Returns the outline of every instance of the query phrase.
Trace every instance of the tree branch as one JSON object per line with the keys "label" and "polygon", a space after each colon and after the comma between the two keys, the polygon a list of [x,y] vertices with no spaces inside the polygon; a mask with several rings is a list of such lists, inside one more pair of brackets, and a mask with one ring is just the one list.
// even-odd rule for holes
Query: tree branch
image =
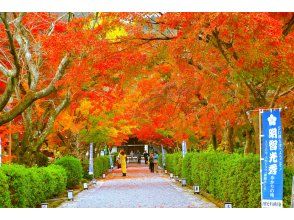
{"label": "tree branch", "polygon": [[[0,111],[2,111],[7,104],[9,100],[13,93],[15,85],[16,85],[19,78],[20,70],[21,69],[15,47],[12,33],[11,33],[9,25],[7,19],[7,13],[0,13],[0,17],[4,25],[6,34],[9,42],[10,52],[13,57],[14,63],[14,67],[11,71],[6,68],[1,64],[0,65],[0,69],[4,74],[5,75],[9,77],[7,81],[7,84],[4,92],[1,96],[0,101]],[[22,18],[21,14],[20,19]]]}
{"label": "tree branch", "polygon": [[278,99],[278,96],[281,89],[281,84],[280,84],[277,89],[271,102],[270,107],[271,108],[273,108],[277,99]]}
{"label": "tree branch", "polygon": [[45,140],[52,130],[56,117],[60,114],[63,109],[69,104],[70,100],[70,93],[69,90],[66,96],[59,106],[57,106],[57,107],[49,118],[45,129],[44,130],[37,140],[37,141],[34,146],[36,150],[39,149],[44,142]]}
{"label": "tree branch", "polygon": [[219,32],[216,30],[215,29],[212,33],[215,40],[216,40],[216,44],[214,44],[215,47],[219,49],[219,50],[223,56],[224,58],[231,67],[233,67],[233,66],[223,47],[222,44],[222,42],[219,38]]}
{"label": "tree branch", "polygon": [[5,76],[9,77],[10,75],[10,71],[4,66],[0,63],[0,70]]}
{"label": "tree branch", "polygon": [[[15,46],[13,40],[13,36],[10,30],[9,23],[8,25],[7,18],[7,13],[0,13],[0,16],[5,28],[6,33],[9,43],[10,49],[10,53],[12,54],[16,71],[15,72],[15,77],[18,78],[20,71],[21,67],[20,66],[18,57],[16,51]],[[21,20],[24,14],[22,13],[17,20]]]}
{"label": "tree branch", "polygon": [[254,99],[258,102],[259,102],[259,100],[255,91],[253,87],[245,80],[245,85],[246,85],[253,95]]}
{"label": "tree branch", "polygon": [[38,92],[37,91],[37,96],[38,95],[42,96],[43,92],[45,94],[49,94],[54,91],[55,87],[54,87],[56,82],[61,79],[64,74],[66,69],[70,62],[70,60],[69,55],[65,55],[61,61],[59,65],[55,75],[54,77],[48,86],[42,90]]}
{"label": "tree branch", "polygon": [[138,38],[134,38],[138,40],[149,41],[147,42],[151,41],[164,40],[164,41],[167,40],[171,40],[177,38],[175,37],[170,37],[167,36],[163,37],[158,37],[144,38],[146,37]]}
{"label": "tree branch", "polygon": [[282,96],[286,95],[294,90],[294,86],[293,84],[290,88],[283,92],[278,95],[278,97],[282,97]]}
{"label": "tree branch", "polygon": [[40,73],[39,73],[37,65],[33,62],[32,57],[33,57],[31,52],[30,51],[30,42],[27,36],[26,35],[24,28],[20,20],[16,20],[15,25],[17,31],[16,32],[16,39],[18,43],[24,52],[24,55],[28,69],[30,73],[33,77],[32,77],[30,85],[29,85],[31,90],[35,90],[36,89],[39,78]]}
{"label": "tree branch", "polygon": [[55,28],[56,23],[66,16],[68,13],[64,13],[63,15],[59,17],[53,22],[52,23],[50,26],[49,33],[48,31],[48,36],[50,36],[53,32]]}
{"label": "tree branch", "polygon": [[14,92],[15,82],[15,78],[13,77],[9,77],[7,81],[6,87],[4,93],[1,95],[0,100],[0,111],[2,111],[5,107],[9,101],[11,96],[12,96],[13,90]]}
{"label": "tree branch", "polygon": [[56,90],[55,85],[56,82],[64,75],[66,68],[69,64],[70,60],[68,55],[66,55],[62,60],[54,77],[49,85],[45,88],[40,91],[37,92],[29,91],[19,103],[9,112],[4,113],[0,115],[0,125],[2,125],[12,120],[17,116],[27,109],[33,102],[37,100],[47,96]]}
{"label": "tree branch", "polygon": [[294,15],[292,15],[292,17],[289,22],[284,25],[283,30],[283,35],[286,36],[290,33],[292,28],[294,24]]}

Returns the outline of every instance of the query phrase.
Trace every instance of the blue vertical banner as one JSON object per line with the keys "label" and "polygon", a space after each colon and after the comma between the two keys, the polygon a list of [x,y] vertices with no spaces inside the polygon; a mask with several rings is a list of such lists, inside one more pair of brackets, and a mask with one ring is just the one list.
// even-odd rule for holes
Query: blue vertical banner
{"label": "blue vertical banner", "polygon": [[162,145],[161,144],[162,152],[162,163],[164,169],[165,167],[165,151]]}
{"label": "blue vertical banner", "polygon": [[111,152],[108,148],[109,156],[110,164],[111,170],[113,167],[113,162]]}
{"label": "blue vertical banner", "polygon": [[279,109],[275,110],[260,110],[261,122],[261,182],[261,202],[263,208],[283,208],[283,170],[284,150],[282,136],[282,129],[281,118]]}
{"label": "blue vertical banner", "polygon": [[187,152],[187,150],[186,141],[182,141],[182,152],[183,158]]}
{"label": "blue vertical banner", "polygon": [[93,175],[93,143],[90,143],[89,156],[89,175]]}

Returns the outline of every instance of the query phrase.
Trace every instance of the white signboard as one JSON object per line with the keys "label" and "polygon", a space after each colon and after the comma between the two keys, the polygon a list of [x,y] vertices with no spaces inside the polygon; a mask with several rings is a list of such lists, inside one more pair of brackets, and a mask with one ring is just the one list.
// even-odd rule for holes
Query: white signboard
{"label": "white signboard", "polygon": [[224,209],[225,208],[233,208],[232,203],[225,203]]}
{"label": "white signboard", "polygon": [[41,208],[48,208],[48,203],[42,203],[41,206]]}
{"label": "white signboard", "polygon": [[145,144],[144,149],[148,154],[148,145],[146,145]]}
{"label": "white signboard", "polygon": [[73,190],[68,190],[68,200],[73,200]]}
{"label": "white signboard", "polygon": [[113,153],[117,152],[117,147],[112,147],[111,153]]}
{"label": "white signboard", "polygon": [[199,187],[200,186],[197,185],[193,186],[194,190],[194,193],[199,193],[200,191]]}

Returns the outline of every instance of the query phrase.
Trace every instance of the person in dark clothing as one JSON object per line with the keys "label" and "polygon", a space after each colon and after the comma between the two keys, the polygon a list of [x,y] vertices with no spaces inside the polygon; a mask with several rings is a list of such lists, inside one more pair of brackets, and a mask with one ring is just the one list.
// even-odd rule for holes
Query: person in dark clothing
{"label": "person in dark clothing", "polygon": [[159,157],[157,152],[155,151],[153,158],[154,164],[154,169],[155,173],[158,173],[158,159]]}
{"label": "person in dark clothing", "polygon": [[150,172],[154,173],[154,157],[152,152],[149,157],[149,166]]}
{"label": "person in dark clothing", "polygon": [[141,162],[141,154],[139,150],[138,150],[136,154],[138,160],[137,161],[140,165]]}
{"label": "person in dark clothing", "polygon": [[145,164],[149,163],[148,162],[148,157],[149,155],[145,150],[143,156],[144,156]]}

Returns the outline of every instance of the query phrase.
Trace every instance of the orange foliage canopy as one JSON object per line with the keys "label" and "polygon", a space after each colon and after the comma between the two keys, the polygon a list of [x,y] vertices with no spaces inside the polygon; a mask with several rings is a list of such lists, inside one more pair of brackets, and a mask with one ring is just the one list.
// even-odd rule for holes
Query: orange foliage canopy
{"label": "orange foliage canopy", "polygon": [[[183,140],[204,145],[209,142],[211,135],[216,135],[219,142],[223,137],[223,131],[229,126],[242,130],[249,122],[245,112],[249,110],[266,107],[283,106],[294,107],[291,97],[293,86],[293,32],[288,22],[293,18],[293,13],[102,13],[74,18],[70,21],[59,19],[57,15],[45,13],[28,13],[23,21],[41,47],[43,54],[41,86],[50,82],[59,63],[66,52],[72,54],[72,62],[65,75],[58,83],[59,89],[49,98],[56,100],[65,94],[67,87],[72,91],[70,106],[60,114],[55,123],[54,131],[49,138],[50,144],[63,145],[59,135],[66,137],[69,133],[79,136],[83,130],[83,137],[90,137],[93,132],[97,136],[99,132],[108,138],[96,139],[100,144],[119,145],[133,135],[146,142],[160,144],[171,147]],[[44,110],[41,99],[37,104],[41,114]],[[2,130],[2,136],[7,135],[6,125]],[[18,126],[13,131],[21,131],[21,120]],[[3,91],[4,84],[0,81],[0,92]],[[291,117],[292,112],[286,113],[285,118]],[[3,64],[10,65],[4,59],[0,59]],[[5,36],[1,26],[0,37]],[[6,48],[3,42],[0,42],[0,48]],[[291,125],[286,121],[286,127]],[[92,140],[84,138],[85,142]]]}

